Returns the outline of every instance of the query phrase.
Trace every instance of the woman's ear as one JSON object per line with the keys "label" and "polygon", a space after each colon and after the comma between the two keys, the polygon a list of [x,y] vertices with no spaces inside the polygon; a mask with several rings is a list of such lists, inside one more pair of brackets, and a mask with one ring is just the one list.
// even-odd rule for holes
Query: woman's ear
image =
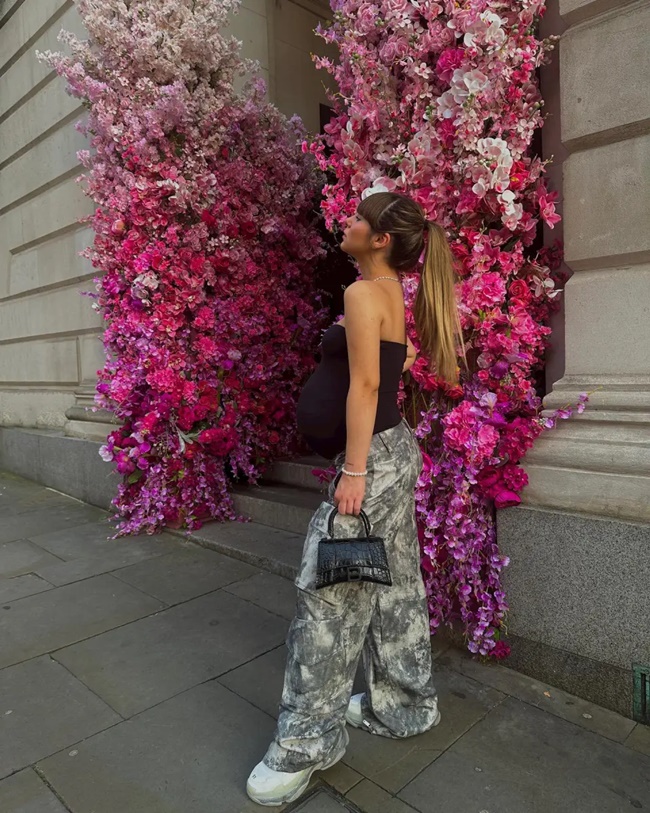
{"label": "woman's ear", "polygon": [[373,248],[380,249],[386,248],[389,244],[391,239],[390,234],[386,233],[378,233],[373,235],[372,240],[372,244]]}

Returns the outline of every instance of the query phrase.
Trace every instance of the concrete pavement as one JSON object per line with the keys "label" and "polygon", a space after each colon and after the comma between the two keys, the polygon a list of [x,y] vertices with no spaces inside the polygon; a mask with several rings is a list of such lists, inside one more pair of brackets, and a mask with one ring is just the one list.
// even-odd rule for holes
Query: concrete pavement
{"label": "concrete pavement", "polygon": [[[243,560],[204,548],[171,534],[110,541],[106,513],[8,473],[0,475],[0,812],[11,813],[250,813],[262,809],[248,801],[243,788],[249,771],[263,754],[273,730],[284,670],[284,639],[295,601],[292,582]],[[353,729],[344,762],[314,779],[308,796],[286,809],[308,813],[434,813],[618,813],[650,809],[650,729],[501,666],[478,664],[463,652],[434,643],[435,666],[443,721],[433,732],[404,741],[384,740]],[[222,530],[210,525],[210,536],[218,538]]]}

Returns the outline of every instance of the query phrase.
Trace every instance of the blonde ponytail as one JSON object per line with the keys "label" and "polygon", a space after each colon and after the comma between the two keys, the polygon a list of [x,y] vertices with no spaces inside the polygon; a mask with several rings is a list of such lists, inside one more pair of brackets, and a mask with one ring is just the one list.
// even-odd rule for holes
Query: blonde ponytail
{"label": "blonde ponytail", "polygon": [[455,293],[455,276],[452,253],[443,229],[435,223],[427,221],[428,238],[426,242],[425,257],[414,305],[414,319],[423,355],[431,362],[434,373],[451,384],[457,384],[459,379],[458,358],[457,346],[460,350],[460,354],[464,359],[464,352],[461,328]]}
{"label": "blonde ponytail", "polygon": [[423,252],[425,257],[413,313],[423,356],[427,358],[436,374],[451,384],[458,384],[459,377],[457,348],[466,368],[462,334],[455,294],[455,277],[452,254],[443,229],[437,224],[427,220],[421,206],[411,198],[397,193],[379,192],[365,197],[357,207],[357,213],[367,220],[373,232],[377,234],[388,233],[391,237],[387,259],[389,266],[399,272],[409,272],[415,269]]}

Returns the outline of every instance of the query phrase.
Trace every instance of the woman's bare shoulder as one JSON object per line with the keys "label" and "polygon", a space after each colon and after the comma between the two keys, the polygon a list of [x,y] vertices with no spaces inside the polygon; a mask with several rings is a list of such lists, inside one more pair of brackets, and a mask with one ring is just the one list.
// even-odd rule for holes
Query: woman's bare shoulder
{"label": "woman's bare shoulder", "polygon": [[373,280],[368,280],[358,279],[346,287],[344,293],[344,297],[356,297],[361,295],[365,295],[370,292],[379,290],[377,286],[373,285]]}
{"label": "woman's bare shoulder", "polygon": [[358,307],[369,307],[373,310],[377,307],[377,303],[382,301],[381,295],[382,293],[378,286],[374,285],[372,280],[357,280],[345,288],[344,295],[344,306],[347,307],[351,305]]}

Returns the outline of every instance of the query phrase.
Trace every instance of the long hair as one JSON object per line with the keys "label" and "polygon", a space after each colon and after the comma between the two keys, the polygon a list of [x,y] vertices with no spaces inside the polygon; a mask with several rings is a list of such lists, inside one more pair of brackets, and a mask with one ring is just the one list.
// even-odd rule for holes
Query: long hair
{"label": "long hair", "polygon": [[452,254],[444,230],[437,224],[427,220],[421,206],[409,197],[395,193],[379,192],[368,196],[359,205],[357,211],[370,225],[374,233],[388,233],[391,237],[387,259],[389,266],[399,272],[414,271],[424,251],[424,259],[413,311],[414,321],[422,351],[436,374],[451,384],[458,383],[458,348],[464,358],[461,327],[455,294],[456,278]]}

